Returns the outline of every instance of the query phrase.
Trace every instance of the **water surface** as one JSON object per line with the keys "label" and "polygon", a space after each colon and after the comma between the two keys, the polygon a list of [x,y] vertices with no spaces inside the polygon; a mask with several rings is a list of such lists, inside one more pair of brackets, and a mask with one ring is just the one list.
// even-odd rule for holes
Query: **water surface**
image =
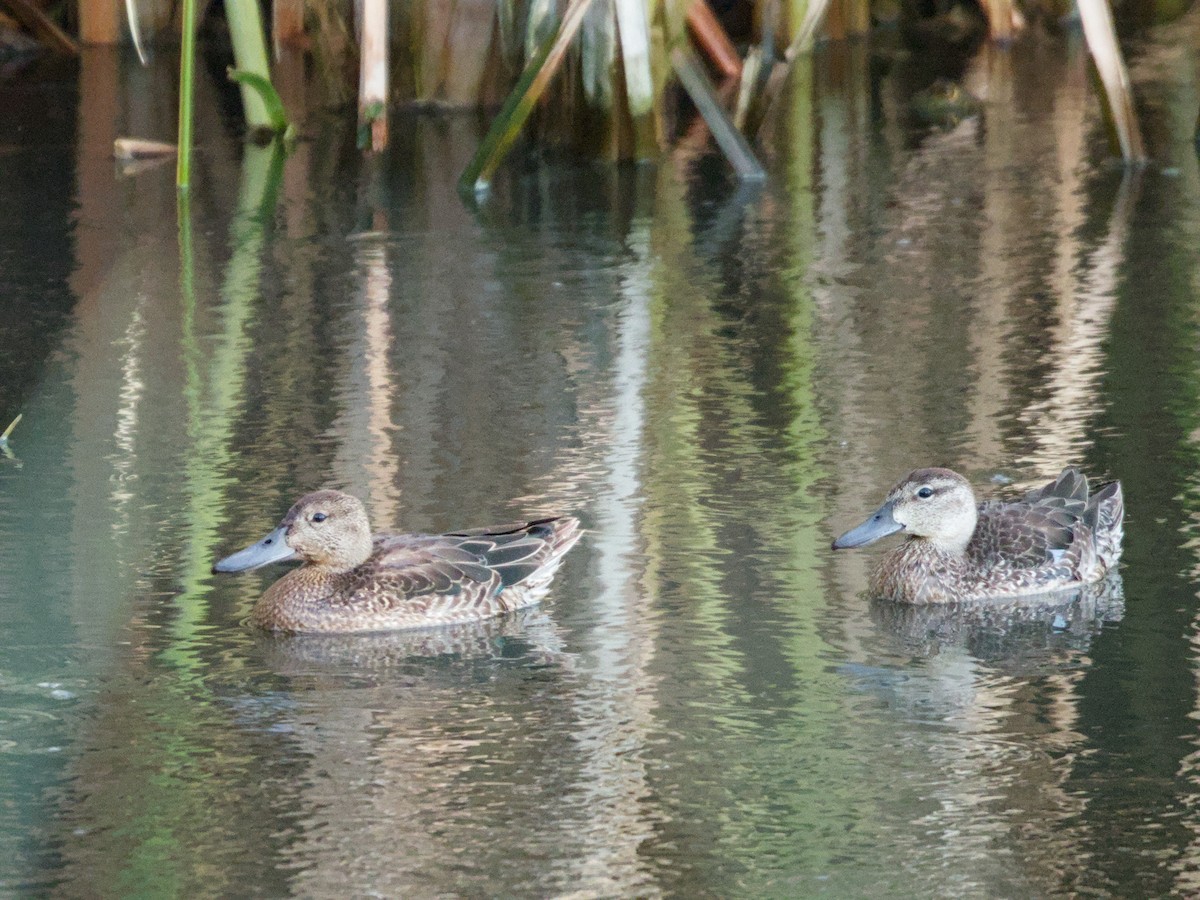
{"label": "water surface", "polygon": [[[1130,52],[1154,162],[1136,179],[1112,165],[1078,39],[1044,39],[972,58],[963,76],[985,113],[950,130],[916,129],[906,109],[919,61],[861,47],[824,50],[795,80],[764,135],[769,181],[741,188],[692,132],[660,166],[619,169],[572,160],[514,159],[481,209],[464,207],[452,188],[481,131],[473,117],[398,117],[388,153],[364,160],[346,130],[313,111],[307,138],[284,163],[240,141],[213,84],[201,91],[199,166],[186,229],[178,227],[171,166],[120,174],[107,156],[115,135],[172,132],[171,66],[142,71],[89,51],[80,67],[0,85],[0,115],[28,123],[0,144],[0,427],[22,412],[0,480],[0,891],[60,895],[541,896],[1151,896],[1197,892],[1197,836],[1198,327],[1199,172],[1191,139],[1197,96],[1189,21],[1140,36]],[[565,510],[588,526],[542,607],[493,622],[423,633],[322,639],[259,635],[243,619],[275,571],[214,578],[212,560],[265,534],[299,494],[325,485],[359,494],[378,526],[437,531]],[[829,539],[873,509],[890,483],[915,465],[952,465],[989,493],[1017,492],[1072,464],[1125,482],[1128,538],[1120,578],[1098,591],[1014,613],[898,609],[865,596],[871,551],[832,554]]]}

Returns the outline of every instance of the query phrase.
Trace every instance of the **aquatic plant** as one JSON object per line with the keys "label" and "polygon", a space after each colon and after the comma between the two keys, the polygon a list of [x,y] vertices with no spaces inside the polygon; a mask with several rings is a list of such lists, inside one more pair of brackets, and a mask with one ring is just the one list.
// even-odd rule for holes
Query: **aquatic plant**
{"label": "aquatic plant", "polygon": [[74,57],[79,56],[79,48],[75,41],[60,28],[47,13],[29,0],[9,0],[4,5],[7,12],[24,27],[30,31],[42,44],[57,53]]}
{"label": "aquatic plant", "polygon": [[1110,122],[1121,154],[1126,163],[1143,163],[1146,157],[1136,113],[1133,104],[1131,83],[1117,39],[1111,10],[1107,0],[1077,0],[1077,6],[1088,46],[1103,88],[1103,97]]}
{"label": "aquatic plant", "polygon": [[289,122],[280,97],[270,81],[257,73],[230,69],[226,72],[230,79],[250,89],[258,95],[266,114],[266,125],[259,129],[289,139],[294,137],[294,129]]}
{"label": "aquatic plant", "polygon": [[[261,12],[257,0],[226,0],[225,7],[236,65],[229,73],[230,78],[239,83],[247,128],[251,133],[262,132],[286,135],[288,125],[281,101],[271,84]],[[177,189],[185,192],[190,184],[197,14],[196,0],[184,0],[182,8],[179,127],[177,177]]]}
{"label": "aquatic plant", "polygon": [[361,52],[358,106],[359,114],[359,132],[358,145],[361,149],[382,150],[387,141],[388,56],[388,0],[364,0],[361,4]]}
{"label": "aquatic plant", "polygon": [[459,182],[459,189],[464,195],[478,194],[486,190],[496,168],[516,140],[521,129],[561,63],[566,51],[579,29],[592,0],[572,0],[558,29],[543,40],[542,44],[529,60],[521,76],[492,125],[475,156],[464,171]]}
{"label": "aquatic plant", "polygon": [[186,192],[190,185],[194,95],[197,10],[196,0],[182,0],[182,26],[180,62],[180,92],[178,126],[177,191]]}
{"label": "aquatic plant", "polygon": [[6,443],[17,425],[22,420],[22,414],[18,414],[10,423],[6,428],[3,433],[0,433],[0,444]]}
{"label": "aquatic plant", "polygon": [[[541,143],[571,145],[612,161],[651,160],[661,153],[672,124],[671,85],[679,84],[694,103],[706,127],[740,178],[761,178],[763,170],[751,145],[792,68],[822,32],[835,39],[868,31],[871,9],[865,0],[762,0],[752,3],[757,41],[746,49],[744,63],[705,0],[605,0],[501,0],[496,5],[417,3],[391,10],[385,0],[368,0],[359,11],[358,119],[360,147],[378,150],[386,143],[388,101],[402,86],[416,103],[443,105],[487,105],[506,84],[513,84],[481,145],[459,180],[462,194],[474,196],[486,191],[498,166],[531,121]],[[1079,7],[1089,48],[1103,84],[1106,105],[1122,156],[1130,162],[1145,158],[1131,93],[1107,0],[1082,0]],[[270,84],[257,0],[226,0],[239,72],[252,71],[264,80],[241,79],[248,127],[281,129],[263,85]],[[348,9],[330,0],[306,2],[315,29],[314,44],[329,91],[347,74],[343,65],[353,41]],[[991,39],[1005,44],[1024,23],[1012,0],[988,0],[983,4]],[[185,84],[181,97],[180,173],[186,172],[191,149],[184,146],[183,104],[191,89]],[[400,73],[389,69],[389,44],[409,48]],[[181,79],[187,75],[190,25],[186,25]],[[716,86],[710,71],[724,82]]]}
{"label": "aquatic plant", "polygon": [[224,5],[237,71],[256,76],[262,82],[238,78],[241,89],[241,96],[246,125],[251,132],[262,130],[278,130],[271,112],[267,108],[268,97],[262,89],[261,82],[270,83],[270,74],[267,55],[265,36],[258,0],[226,0]]}
{"label": "aquatic plant", "polygon": [[9,438],[15,428],[22,418],[22,414],[17,414],[0,436],[0,455],[7,459],[15,462],[19,468],[20,464],[9,445]]}
{"label": "aquatic plant", "polygon": [[703,70],[702,65],[690,48],[677,46],[671,53],[672,65],[682,84],[711,131],[715,140],[739,176],[744,179],[760,179],[765,177],[765,172],[745,138],[720,102]]}

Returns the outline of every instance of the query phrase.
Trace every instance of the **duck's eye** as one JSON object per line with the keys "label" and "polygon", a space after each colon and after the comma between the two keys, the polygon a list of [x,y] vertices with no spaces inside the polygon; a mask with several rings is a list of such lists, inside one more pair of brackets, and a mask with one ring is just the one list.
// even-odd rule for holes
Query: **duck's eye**
{"label": "duck's eye", "polygon": [[928,499],[934,494],[933,489],[927,486],[922,486],[917,492],[917,496],[922,499]]}
{"label": "duck's eye", "polygon": [[324,522],[327,518],[327,514],[321,512],[317,512],[312,515],[310,519],[313,523],[319,523]]}

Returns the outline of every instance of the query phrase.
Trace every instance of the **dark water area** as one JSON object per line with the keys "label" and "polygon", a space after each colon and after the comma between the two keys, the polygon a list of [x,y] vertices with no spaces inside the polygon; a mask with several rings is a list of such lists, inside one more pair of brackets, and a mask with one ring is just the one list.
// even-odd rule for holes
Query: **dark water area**
{"label": "dark water area", "polygon": [[[2,83],[0,165],[0,427],[23,415],[0,462],[0,893],[40,895],[495,896],[1190,896],[1200,891],[1197,586],[1200,581],[1200,176],[1194,143],[1196,21],[1142,31],[1128,51],[1152,163],[1136,176],[1112,164],[1080,39],[1041,37],[970,57],[962,76],[984,111],[948,129],[915,126],[909,99],[928,83],[917,60],[885,47],[826,48],[796,74],[762,137],[768,181],[739,186],[702,132],[685,129],[661,165],[623,168],[532,154],[513,159],[478,210],[461,203],[454,187],[482,132],[476,116],[397,114],[386,154],[363,158],[347,125],[313,108],[289,158],[241,142],[224,87],[206,80],[199,95],[197,174],[182,228],[170,164],[123,172],[110,159],[114,136],[170,137],[174,130],[174,71],[88,50],[80,66],[23,73]],[[358,637],[268,636],[244,622],[255,600],[280,571],[214,577],[213,560],[264,535],[302,492],[336,486],[362,497],[379,529],[437,531],[569,511],[588,527],[540,607],[472,626]],[[1071,465],[1124,483],[1128,521],[1120,577],[1089,590],[1018,606],[915,609],[871,601],[865,590],[874,550],[831,552],[830,539],[871,511],[896,477],[930,463],[957,468],[986,495],[1015,494]]]}

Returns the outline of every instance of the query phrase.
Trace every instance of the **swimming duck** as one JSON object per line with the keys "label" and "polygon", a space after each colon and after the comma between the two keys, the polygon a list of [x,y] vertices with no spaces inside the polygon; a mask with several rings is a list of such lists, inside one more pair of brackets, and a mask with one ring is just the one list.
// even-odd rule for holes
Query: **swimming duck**
{"label": "swimming duck", "polygon": [[867,520],[834,540],[833,550],[863,546],[892,533],[904,531],[907,539],[880,558],[869,580],[873,596],[918,604],[1041,593],[1098,581],[1115,565],[1121,554],[1124,508],[1120,482],[1109,482],[1089,497],[1088,480],[1075,468],[1065,468],[1056,480],[1014,501],[989,501],[979,504],[966,478],[945,468],[919,469],[902,478],[889,492],[882,506]]}
{"label": "swimming duck", "polygon": [[524,523],[436,535],[372,535],[364,507],[357,498],[339,491],[323,490],[306,495],[294,504],[275,530],[256,543],[214,564],[213,572],[241,572],[282,561],[301,559],[304,564],[273,583],[256,603],[250,621],[265,629],[299,632],[344,633],[406,629],[477,620],[535,604],[543,598],[563,557],[581,535],[578,519],[571,517],[550,518]]}

